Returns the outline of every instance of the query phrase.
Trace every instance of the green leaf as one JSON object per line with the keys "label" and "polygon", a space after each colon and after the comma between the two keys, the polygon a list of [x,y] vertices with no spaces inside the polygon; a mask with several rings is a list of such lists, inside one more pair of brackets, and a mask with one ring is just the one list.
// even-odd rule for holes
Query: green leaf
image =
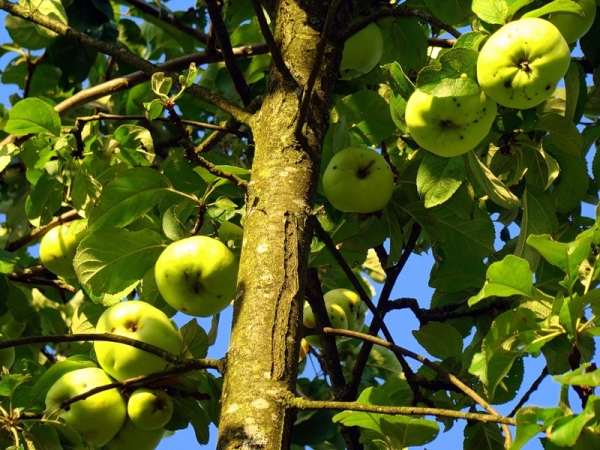
{"label": "green leaf", "polygon": [[350,131],[361,144],[368,145],[377,145],[382,141],[386,139],[393,134],[396,128],[391,117],[389,105],[386,102],[377,92],[364,90],[365,91],[359,91],[343,98],[335,105],[332,111],[332,121],[337,122],[343,115],[348,123]]}
{"label": "green leaf", "polygon": [[535,288],[533,284],[533,275],[528,262],[524,259],[512,255],[508,255],[501,260],[490,265],[486,274],[486,283],[480,292],[476,295],[471,297],[468,302],[469,306],[472,306],[483,299],[493,296],[504,297],[508,297],[516,295],[531,299],[540,298],[540,293]]}
{"label": "green leaf", "polygon": [[175,407],[177,414],[186,418],[191,423],[195,433],[196,439],[199,444],[206,445],[209,439],[209,428],[210,420],[205,412],[195,399],[188,397],[184,398],[178,397],[174,397]]}
{"label": "green leaf", "polygon": [[583,148],[584,146],[582,136],[574,123],[563,116],[556,113],[552,113],[541,116],[534,129],[547,131],[552,139],[554,144],[561,149],[561,152],[577,157],[583,156]]}
{"label": "green leaf", "polygon": [[508,20],[509,6],[506,0],[473,0],[471,8],[474,13],[483,21],[492,24],[505,24]]}
{"label": "green leaf", "polygon": [[181,354],[186,357],[190,357],[198,359],[205,358],[207,354],[208,346],[208,337],[205,331],[198,323],[196,317],[183,326],[180,331],[183,339]]}
{"label": "green leaf", "polygon": [[28,197],[25,204],[25,210],[30,221],[33,225],[38,227],[49,223],[62,204],[63,198],[63,186],[60,181],[46,173],[45,172],[38,181]]}
{"label": "green leaf", "polygon": [[582,10],[580,5],[576,1],[570,0],[554,0],[548,4],[536,9],[523,14],[522,18],[527,18],[532,17],[534,18],[543,17],[554,12],[559,12],[564,11],[576,13],[582,15]]}
{"label": "green leaf", "polygon": [[27,430],[23,430],[23,439],[25,440],[28,450],[63,450],[57,431],[53,427],[46,425],[35,425]]}
{"label": "green leaf", "polygon": [[453,48],[464,48],[476,51],[478,51],[484,41],[488,37],[487,33],[471,31],[462,34],[456,41]]}
{"label": "green leaf", "polygon": [[128,163],[133,167],[140,166],[151,166],[155,157],[153,139],[148,129],[140,126],[129,124],[118,126],[113,136],[120,144],[119,149],[118,158]]}
{"label": "green leaf", "polygon": [[422,347],[431,355],[442,360],[452,357],[458,358],[462,355],[463,345],[463,340],[462,336],[456,328],[448,324],[440,322],[430,322],[420,327],[418,331],[413,331],[413,335]]}
{"label": "green leaf", "polygon": [[419,19],[410,17],[399,17],[394,20],[393,25],[386,29],[382,29],[382,35],[384,39],[384,47],[382,56],[379,63],[384,65],[396,62],[400,65],[404,73],[409,75],[417,73],[426,63],[428,43],[420,23]]}
{"label": "green leaf", "polygon": [[527,353],[536,355],[545,342],[555,337],[558,332],[542,329],[535,314],[530,310],[523,308],[519,308],[502,313],[494,320],[483,342],[481,353],[476,354],[469,369],[470,373],[479,376],[485,388],[489,401],[493,401],[495,392],[498,386],[511,369],[516,359]]}
{"label": "green leaf", "polygon": [[172,88],[173,80],[162,72],[157,72],[152,75],[151,80],[151,88],[154,93],[160,97],[168,98],[171,88]]}
{"label": "green leaf", "polygon": [[474,50],[463,48],[456,48],[442,54],[439,60],[441,67],[433,66],[429,66],[425,68],[419,73],[416,84],[418,89],[428,94],[438,97],[463,96],[477,94],[482,91],[476,80],[476,72],[478,53]]}
{"label": "green leaf", "polygon": [[[20,46],[30,50],[37,50],[46,47],[52,43],[58,35],[56,33],[42,26],[19,17],[9,15],[5,19],[5,26],[11,38]],[[68,24],[66,12],[61,2],[57,0],[20,0],[19,5],[27,9],[34,10],[41,14],[66,25]]]}
{"label": "green leaf", "polygon": [[[565,93],[566,97],[565,112],[565,117],[575,123],[579,123],[584,111],[587,99],[587,88],[585,78],[585,73],[580,63],[572,60],[567,73],[564,78],[565,84]],[[583,135],[589,127],[586,127],[582,133]],[[590,147],[584,146],[584,149],[586,150]]]}
{"label": "green leaf", "polygon": [[534,186],[543,192],[548,189],[560,174],[560,168],[557,161],[549,154],[542,149],[539,143],[535,144],[530,142],[521,142],[518,147],[518,155],[522,160],[527,169],[525,177],[527,184]]}
{"label": "green leaf", "polygon": [[53,107],[41,100],[36,98],[27,98],[16,103],[13,108],[9,110],[8,119],[4,127],[4,131],[18,136],[22,136],[30,134],[47,133],[56,136],[60,136],[61,126],[60,117]]}
{"label": "green leaf", "polygon": [[496,204],[506,209],[514,209],[521,206],[521,202],[480,160],[475,153],[471,151],[467,155],[468,162],[471,173],[474,177],[476,182],[479,186],[489,197]]}
{"label": "green leaf", "polygon": [[560,447],[570,447],[574,445],[578,439],[583,429],[596,415],[596,410],[600,405],[600,399],[592,394],[588,399],[584,409],[580,414],[561,417],[553,424],[551,432],[548,435],[548,439],[553,443]]}
{"label": "green leaf", "polygon": [[486,424],[479,422],[469,423],[464,430],[465,438],[463,446],[463,450],[503,450],[505,439],[500,428],[497,424]]}
{"label": "green leaf", "polygon": [[544,408],[533,406],[525,406],[518,410],[516,416],[516,436],[509,450],[520,450],[530,440],[538,434],[546,430],[565,414],[561,408]]}
{"label": "green leaf", "polygon": [[158,99],[153,99],[152,101],[143,103],[146,114],[147,120],[151,121],[159,117],[162,112],[164,107],[162,101]]}
{"label": "green leaf", "polygon": [[443,22],[449,24],[457,24],[462,23],[472,15],[471,6],[472,0],[449,0],[445,1],[429,0],[425,0],[425,3],[428,9],[438,18]]}
{"label": "green leaf", "polygon": [[595,366],[590,363],[584,363],[578,368],[568,373],[561,375],[552,377],[554,381],[556,381],[562,384],[596,387],[600,387],[600,369],[595,368]]}
{"label": "green leaf", "polygon": [[115,294],[138,283],[155,263],[165,246],[160,235],[148,229],[133,232],[125,229],[104,229],[93,233],[84,238],[79,245],[73,264],[81,284],[88,285],[94,295],[107,294]]}
{"label": "green leaf", "polygon": [[466,177],[466,172],[464,163],[461,157],[448,158],[440,157],[430,152],[426,152],[425,156],[419,166],[416,182],[419,195],[423,198],[425,207],[429,208],[440,205],[446,201],[453,195],[463,182]]}
{"label": "green leaf", "polygon": [[[381,414],[352,411],[345,411],[334,416],[333,421],[342,423],[346,426],[356,426],[376,432],[382,440],[388,444],[389,448],[399,449],[414,446],[420,446],[432,441],[439,432],[439,426],[435,422],[423,419],[419,419],[401,415],[393,416]],[[357,402],[363,404],[384,406],[391,404],[388,396],[382,388],[369,387],[362,392]]]}
{"label": "green leaf", "polygon": [[411,81],[406,75],[398,62],[394,61],[394,62],[382,66],[383,73],[390,86],[395,93],[400,95],[406,101],[414,91],[414,86]]}
{"label": "green leaf", "polygon": [[140,167],[130,169],[118,175],[105,186],[95,208],[91,212],[88,223],[90,232],[109,227],[122,227],[132,222],[146,213],[162,200],[169,195],[173,195],[174,191],[169,180],[163,175],[154,169]]}

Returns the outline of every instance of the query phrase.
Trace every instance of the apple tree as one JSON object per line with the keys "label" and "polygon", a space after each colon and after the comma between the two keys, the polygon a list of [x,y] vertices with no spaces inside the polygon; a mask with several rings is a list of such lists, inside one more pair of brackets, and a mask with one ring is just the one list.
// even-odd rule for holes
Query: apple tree
{"label": "apple tree", "polygon": [[[199,446],[209,442],[209,424],[218,426],[218,449],[400,449],[445,440],[444,430],[464,426],[463,449],[518,449],[535,440],[547,449],[600,447],[600,373],[594,364],[600,307],[600,223],[595,215],[600,181],[599,126],[600,21],[595,0],[327,0],[216,0],[148,2],[141,0],[0,0],[8,42],[0,44],[0,89],[8,98],[0,107],[0,211],[1,215],[0,286],[0,446],[12,449],[154,449],[166,433],[193,426]],[[399,279],[418,254],[433,255],[428,284],[434,294],[408,298]],[[224,308],[234,309],[228,350],[217,356],[213,352]],[[543,382],[556,386],[560,395],[541,406],[528,400]],[[109,396],[116,406],[93,408]],[[399,331],[411,332],[415,339],[398,340]],[[408,316],[419,325],[407,331]],[[186,318],[178,329],[173,317]]]}

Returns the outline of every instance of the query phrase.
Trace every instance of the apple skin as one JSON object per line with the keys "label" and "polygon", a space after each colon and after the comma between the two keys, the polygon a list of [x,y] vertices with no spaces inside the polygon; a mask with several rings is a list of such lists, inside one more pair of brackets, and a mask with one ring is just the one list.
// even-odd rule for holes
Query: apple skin
{"label": "apple skin", "polygon": [[130,419],[134,425],[143,430],[155,430],[163,427],[170,421],[174,411],[174,401],[163,389],[137,388],[130,396],[127,403],[127,412]]}
{"label": "apple skin", "polygon": [[326,304],[332,304],[340,306],[344,311],[348,321],[347,329],[355,331],[360,331],[362,330],[367,309],[366,305],[362,301],[359,295],[355,292],[351,290],[343,288],[339,288],[328,291],[324,295],[324,300]]}
{"label": "apple skin", "polygon": [[144,430],[136,426],[131,420],[127,420],[119,432],[106,444],[105,449],[108,450],[154,450],[159,444],[163,437],[165,432],[164,428],[160,428],[155,430]]}
{"label": "apple skin", "polygon": [[408,100],[405,113],[405,119],[412,138],[423,148],[437,155],[444,157],[451,157],[463,154],[473,149],[487,136],[496,117],[497,109],[496,102],[482,92],[478,94],[456,97],[435,97],[416,89]]}
{"label": "apple skin", "polygon": [[324,172],[322,183],[325,195],[334,208],[344,212],[370,213],[383,209],[391,199],[394,187],[394,176],[389,165],[377,151],[366,147],[353,146],[345,148],[334,155]]}
{"label": "apple skin", "polygon": [[[98,320],[96,328],[96,333],[109,333],[131,338],[153,345],[176,355],[180,355],[182,344],[181,337],[167,316],[160,310],[148,303],[134,300],[118,303],[105,310]],[[161,357],[125,344],[105,341],[94,341],[94,347],[98,362],[103,369],[114,378],[120,381],[127,379],[160,371],[167,368],[171,365]]]}
{"label": "apple skin", "polygon": [[236,258],[229,248],[219,240],[206,236],[193,236],[172,243],[165,249],[156,262],[155,269],[156,284],[162,296],[167,303],[179,311],[192,316],[207,317],[217,314],[227,307],[235,296],[238,270],[238,263]]}
{"label": "apple skin", "polygon": [[359,77],[371,71],[381,59],[383,51],[383,37],[380,29],[375,23],[371,23],[347,39],[344,45],[340,67],[341,79],[348,80]]}
{"label": "apple skin", "polygon": [[565,39],[569,44],[573,43],[585,35],[590,29],[596,16],[597,8],[595,0],[573,0],[581,6],[584,16],[570,12],[553,12],[547,20],[557,27]]}
{"label": "apple skin", "polygon": [[489,37],[481,49],[477,63],[477,75],[479,84],[485,93],[499,104],[510,108],[523,109],[535,107],[549,98],[553,93],[558,83],[567,72],[571,59],[569,46],[558,29],[544,18],[526,18],[506,24]]}
{"label": "apple skin", "polygon": [[[344,310],[341,306],[334,304],[326,304],[325,305],[328,316],[332,328],[344,329],[348,330],[348,319]],[[316,323],[313,311],[308,302],[305,302],[303,313],[303,325],[307,328],[316,328]],[[319,335],[310,335],[305,337],[305,340],[311,345],[318,348],[322,347]],[[348,338],[345,338],[336,336],[336,342],[339,342]]]}
{"label": "apple skin", "polygon": [[[10,369],[14,363],[15,359],[15,347],[10,347],[5,349],[0,350],[0,367],[6,367],[6,369]],[[4,335],[0,334],[0,342],[8,340]]]}
{"label": "apple skin", "polygon": [[[125,399],[117,389],[110,389],[93,395],[84,400],[73,403],[68,410],[61,410],[58,416],[80,433],[85,441],[99,447],[103,446],[117,434],[125,422],[127,416]],[[45,400],[46,410],[50,409],[75,396],[86,392],[96,387],[105,385],[115,382],[101,368],[85,368],[69,372],[57,380],[48,391]]]}
{"label": "apple skin", "polygon": [[73,261],[77,247],[82,239],[86,236],[85,229],[88,222],[84,219],[80,219],[51,228],[41,239],[39,250],[41,262],[48,270],[61,277],[66,278],[73,278],[77,276],[73,267]]}

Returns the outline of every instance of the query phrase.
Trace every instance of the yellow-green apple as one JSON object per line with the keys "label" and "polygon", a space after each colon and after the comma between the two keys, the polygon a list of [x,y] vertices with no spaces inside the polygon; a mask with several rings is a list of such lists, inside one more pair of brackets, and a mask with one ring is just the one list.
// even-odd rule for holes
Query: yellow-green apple
{"label": "yellow-green apple", "polygon": [[537,106],[549,98],[553,93],[558,83],[566,73],[570,64],[570,50],[566,41],[556,26],[542,18],[525,18],[507,24],[491,35],[481,49],[477,63],[477,76],[479,84],[485,93],[499,104],[510,108],[525,109]]}
{"label": "yellow-green apple", "polygon": [[39,250],[41,262],[50,271],[59,276],[66,278],[73,278],[77,276],[73,267],[73,261],[77,247],[82,239],[86,236],[85,229],[88,222],[84,219],[80,219],[51,228],[41,239]]}
{"label": "yellow-green apple", "polygon": [[[15,359],[15,347],[9,347],[4,349],[0,350],[0,367],[5,367],[6,369],[10,369],[14,363]],[[8,340],[0,333],[0,342]]]}
{"label": "yellow-green apple", "polygon": [[[125,301],[116,304],[105,310],[97,321],[96,333],[108,333],[133,339],[153,345],[173,354],[180,355],[182,344],[179,332],[173,326],[167,315],[151,304],[141,301]],[[106,372],[119,381],[164,370],[171,365],[166,360],[159,356],[125,344],[106,341],[94,341],[94,348],[99,364]]]}
{"label": "yellow-green apple", "polygon": [[164,427],[170,420],[174,411],[174,403],[172,398],[163,389],[154,389],[143,387],[133,391],[128,400],[127,405],[127,412],[130,419],[134,425],[143,430],[155,430]]}
{"label": "yellow-green apple", "polygon": [[324,172],[322,183],[325,195],[334,208],[344,212],[370,213],[383,209],[391,199],[394,187],[394,177],[388,162],[376,151],[366,147],[350,146],[336,153],[330,161]]}
{"label": "yellow-green apple", "polygon": [[490,98],[483,92],[476,94],[454,97],[436,97],[416,89],[407,102],[405,114],[405,119],[411,136],[421,147],[443,157],[451,157],[463,154],[475,148],[488,134],[495,119],[497,110],[496,102]]}
{"label": "yellow-green apple", "polygon": [[358,331],[362,330],[367,309],[366,305],[357,293],[351,290],[343,288],[338,288],[329,291],[324,294],[324,299],[325,303],[339,306],[344,310],[347,320],[349,330]]}
{"label": "yellow-green apple", "polygon": [[571,0],[581,7],[583,15],[573,12],[557,12],[553,13],[549,16],[548,21],[555,25],[569,44],[573,43],[585,35],[590,29],[596,16],[597,10],[597,6],[595,0]]}
{"label": "yellow-green apple", "polygon": [[84,400],[77,401],[71,404],[65,409],[59,409],[59,405],[73,397],[87,392],[97,387],[107,385],[114,382],[101,368],[84,368],[69,372],[57,380],[48,391],[45,400],[46,410],[50,417],[56,417],[55,414],[80,433],[85,441],[99,447],[103,446],[117,434],[125,422],[127,416],[125,399],[116,388],[102,391],[92,395]]}
{"label": "yellow-green apple", "polygon": [[[334,304],[326,304],[325,305],[329,320],[332,328],[344,329],[348,329],[348,319],[344,310],[341,306]],[[303,325],[307,328],[316,328],[316,322],[313,311],[308,302],[305,302],[303,313]],[[310,344],[318,348],[321,348],[321,343],[319,335],[310,335],[305,337],[306,341]],[[336,337],[336,341],[341,341],[343,337]]]}
{"label": "yellow-green apple", "polygon": [[341,63],[340,67],[341,79],[347,80],[359,77],[371,71],[377,64],[382,57],[383,49],[383,37],[380,29],[375,23],[371,23],[348,38],[344,44]]}
{"label": "yellow-green apple", "polygon": [[165,432],[164,428],[160,428],[155,430],[145,430],[138,427],[130,420],[127,420],[119,432],[106,444],[105,449],[108,450],[154,450],[159,444],[163,437]]}
{"label": "yellow-green apple", "polygon": [[166,302],[177,310],[192,316],[207,317],[217,314],[227,307],[234,298],[236,288],[238,268],[238,261],[232,252],[225,244],[218,240],[207,236],[194,236],[171,243],[162,253],[155,264],[155,275],[156,283],[160,293]]}

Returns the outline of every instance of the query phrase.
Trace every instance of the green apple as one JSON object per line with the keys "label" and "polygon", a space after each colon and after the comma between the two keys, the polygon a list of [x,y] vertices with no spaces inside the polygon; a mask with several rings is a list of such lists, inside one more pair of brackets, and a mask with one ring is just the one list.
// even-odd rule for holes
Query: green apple
{"label": "green apple", "polygon": [[165,432],[164,428],[160,428],[155,430],[145,430],[138,427],[130,420],[127,420],[119,432],[106,444],[105,449],[108,450],[154,450],[159,444],[163,437]]}
{"label": "green apple", "polygon": [[238,262],[231,250],[219,240],[206,236],[193,236],[172,243],[165,249],[158,259],[155,266],[155,276],[158,289],[165,301],[174,308],[188,315],[203,317],[208,317],[217,314],[227,307],[235,296],[238,270]]}
{"label": "green apple", "polygon": [[[156,346],[175,355],[180,355],[182,344],[179,332],[175,329],[166,314],[150,304],[143,301],[125,301],[114,305],[103,312],[97,323],[96,333],[109,333],[130,338]],[[160,371],[168,368],[170,364],[159,356],[125,344],[105,341],[94,341],[94,348],[99,364],[106,372],[119,381]]]}
{"label": "green apple", "polygon": [[365,316],[368,308],[357,293],[351,290],[343,288],[339,288],[328,291],[324,295],[324,300],[326,304],[336,305],[342,308],[344,311],[348,322],[347,329],[355,331],[361,331],[363,327]]}
{"label": "green apple", "polygon": [[[332,328],[344,329],[348,329],[348,319],[344,310],[341,306],[334,304],[329,304],[325,303],[326,310],[329,318],[330,323]],[[303,325],[307,328],[316,328],[316,322],[313,311],[308,302],[305,302],[303,313]],[[306,341],[310,344],[318,348],[321,348],[321,343],[319,335],[310,335],[305,337]],[[340,341],[347,338],[336,337],[336,341]]]}
{"label": "green apple", "polygon": [[[15,359],[15,347],[11,347],[0,350],[0,367],[5,367],[6,369],[10,369],[14,363]],[[6,341],[8,339],[4,335],[0,334],[0,342]]]}
{"label": "green apple", "polygon": [[127,403],[127,409],[128,415],[133,424],[139,428],[145,430],[155,430],[164,427],[170,420],[174,411],[174,403],[172,398],[163,389],[152,389],[143,387],[135,390],[130,396]]}
{"label": "green apple", "polygon": [[[125,399],[118,390],[113,388],[92,395],[84,400],[78,401],[70,405],[68,409],[58,411],[58,416],[80,433],[85,441],[99,447],[104,445],[112,439],[122,427],[125,422],[127,416]],[[57,380],[48,391],[45,400],[46,410],[57,409],[61,403],[73,397],[84,393],[94,388],[115,382],[101,368],[84,368],[69,372]],[[51,411],[50,417],[54,417]]]}
{"label": "green apple", "polygon": [[405,119],[411,136],[421,147],[443,157],[451,157],[463,154],[473,149],[487,136],[496,117],[497,109],[496,102],[491,99],[484,93],[455,97],[435,97],[419,90],[415,90],[408,100],[405,113]]}
{"label": "green apple", "polygon": [[553,93],[558,83],[567,72],[571,60],[569,46],[556,26],[542,18],[526,18],[506,24],[489,37],[481,49],[477,63],[477,75],[479,84],[485,93],[499,104],[510,108],[525,109],[535,107],[549,98]]}
{"label": "green apple", "polygon": [[370,213],[383,209],[391,199],[394,187],[394,176],[390,167],[386,160],[375,150],[365,147],[352,146],[337,152],[330,161],[324,172],[322,182],[325,195],[334,208],[344,212]]}
{"label": "green apple", "polygon": [[383,49],[383,37],[380,29],[375,23],[371,23],[348,38],[344,44],[341,63],[340,67],[341,79],[348,80],[361,76],[371,71],[377,64],[382,57]]}
{"label": "green apple", "polygon": [[552,13],[547,20],[557,27],[565,39],[569,44],[573,43],[585,35],[590,29],[596,16],[597,8],[595,0],[572,0],[579,4],[582,10],[583,15],[572,12],[558,12]]}
{"label": "green apple", "polygon": [[84,231],[87,225],[87,220],[81,219],[51,228],[41,239],[39,250],[41,262],[50,271],[59,276],[66,278],[73,278],[77,276],[73,267],[73,261],[77,247],[80,242],[86,234]]}

